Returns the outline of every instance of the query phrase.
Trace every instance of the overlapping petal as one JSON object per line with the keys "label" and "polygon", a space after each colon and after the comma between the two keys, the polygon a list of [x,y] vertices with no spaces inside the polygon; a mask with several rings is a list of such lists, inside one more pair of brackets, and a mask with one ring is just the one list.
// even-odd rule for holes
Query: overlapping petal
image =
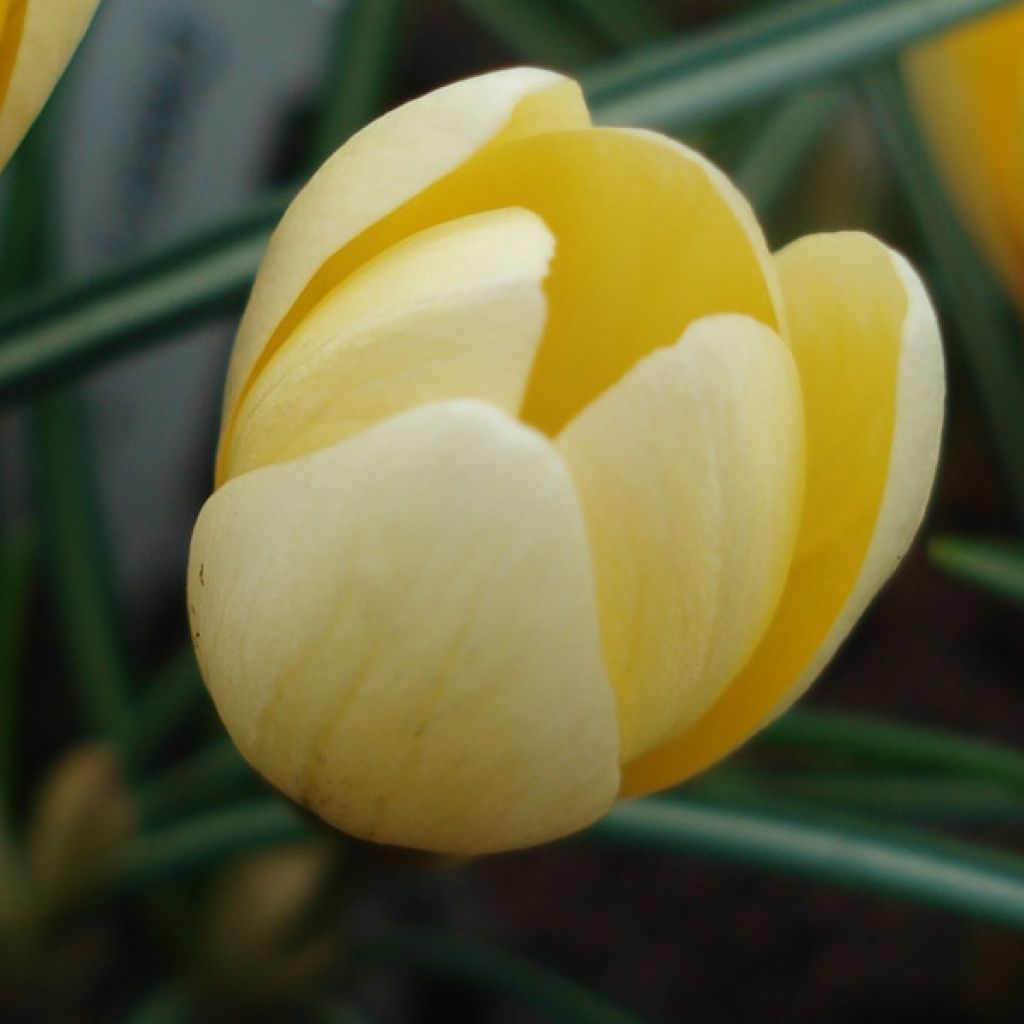
{"label": "overlapping petal", "polygon": [[219,711],[241,752],[279,788],[341,829],[379,841],[453,852],[480,852],[540,842],[577,829],[602,814],[618,786],[618,736],[613,692],[602,663],[590,556],[578,500],[565,466],[547,439],[486,403],[458,400],[419,406],[324,450],[237,476],[212,495],[197,522],[190,558],[189,603],[199,661]]}
{"label": "overlapping petal", "polygon": [[224,471],[227,477],[270,462],[281,461],[330,445],[385,417],[426,402],[455,397],[480,397],[517,416],[545,321],[546,304],[543,288],[555,242],[537,215],[514,208],[470,216],[426,230],[385,251],[329,294],[296,328],[246,392],[225,448]]}
{"label": "overlapping petal", "polygon": [[705,714],[679,736],[624,769],[624,792],[633,795],[664,787],[692,775],[728,753],[801,694],[833,654],[866,605],[898,563],[921,520],[935,473],[944,402],[944,371],[938,328],[931,304],[917,276],[903,259],[864,234],[835,234],[804,238],[782,251],[778,260],[790,325],[790,338],[803,389],[807,436],[806,498],[794,559],[783,596],[766,635],[746,666]]}
{"label": "overlapping petal", "polygon": [[606,665],[618,695],[623,760],[631,760],[686,728],[710,705],[743,664],[768,625],[786,579],[800,515],[804,472],[803,415],[799,382],[790,352],[775,332],[747,317],[720,315],[695,322],[676,345],[651,354],[574,419],[557,440],[581,495],[595,564]]}
{"label": "overlapping petal", "polygon": [[42,108],[92,20],[100,0],[4,0],[0,5],[0,169],[6,164]]}

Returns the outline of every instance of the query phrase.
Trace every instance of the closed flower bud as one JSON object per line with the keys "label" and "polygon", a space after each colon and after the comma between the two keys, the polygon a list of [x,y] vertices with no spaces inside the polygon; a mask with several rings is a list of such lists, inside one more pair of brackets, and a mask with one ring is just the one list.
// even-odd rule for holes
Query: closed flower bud
{"label": "closed flower bud", "polygon": [[83,36],[97,8],[99,0],[0,0],[0,169],[6,164],[44,105]]}
{"label": "closed flower bud", "polygon": [[34,806],[25,841],[28,882],[37,918],[44,919],[68,910],[97,882],[133,835],[137,824],[135,803],[123,776],[119,759],[113,751],[98,743],[76,748],[58,761],[45,781]]}
{"label": "closed flower bud", "polygon": [[932,147],[967,224],[1024,312],[1024,2],[973,22],[916,48],[907,58],[906,67],[911,90]]}
{"label": "closed flower bud", "polygon": [[725,755],[790,704],[821,670],[907,547],[922,515],[936,466],[945,385],[936,318],[922,285],[905,260],[868,236],[849,233],[804,238],[773,256],[748,205],[721,172],[683,145],[654,133],[592,126],[577,84],[544,70],[516,69],[465,81],[425,96],[370,124],[329,160],[296,199],[273,236],[237,337],[228,376],[215,489],[194,528],[187,585],[198,662],[221,716],[243,755],[277,787],[339,828],[367,839],[443,852],[478,853],[542,843],[592,823],[617,799],[677,783]]}

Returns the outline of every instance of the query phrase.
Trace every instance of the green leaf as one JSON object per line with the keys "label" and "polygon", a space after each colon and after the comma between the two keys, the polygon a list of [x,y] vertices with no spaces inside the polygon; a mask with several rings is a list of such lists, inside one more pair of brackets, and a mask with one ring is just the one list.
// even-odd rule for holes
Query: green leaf
{"label": "green leaf", "polygon": [[696,123],[776,95],[834,79],[894,53],[927,36],[984,13],[1008,6],[1017,0],[847,0],[823,3],[813,1],[772,7],[720,27],[621,57],[585,74],[585,88],[598,117],[605,122],[675,128]]}
{"label": "green leaf", "polygon": [[133,761],[142,763],[152,759],[196,707],[203,702],[204,689],[193,650],[190,643],[167,663],[147,684],[133,711],[132,742]]}
{"label": "green leaf", "polygon": [[645,850],[658,849],[759,868],[890,895],[972,917],[1024,929],[1024,858],[1007,856],[985,848],[897,828],[873,825],[757,796],[753,798],[661,798],[627,802],[614,807],[605,818],[582,835],[592,841]]}
{"label": "green leaf", "polygon": [[819,755],[852,757],[870,764],[892,766],[902,769],[922,769],[945,773],[959,778],[986,781],[1024,794],[1024,754],[1013,749],[972,739],[955,733],[851,714],[822,712],[795,708],[763,730],[753,742],[758,745],[807,750]]}
{"label": "green leaf", "polygon": [[405,23],[405,0],[346,0],[335,16],[335,23],[311,150],[311,164],[316,167],[346,139],[380,112],[388,100],[396,60],[400,50],[400,36]]}
{"label": "green leaf", "polygon": [[70,673],[91,729],[99,735],[117,742],[123,748],[130,746],[129,673],[110,570],[110,556],[98,509],[83,410],[74,395],[58,391],[41,402],[32,412],[36,496],[41,515],[45,548],[67,646]]}
{"label": "green leaf", "polygon": [[401,969],[471,986],[500,995],[517,1004],[532,1008],[557,1024],[640,1024],[641,1018],[621,1008],[589,989],[556,973],[544,966],[482,942],[447,932],[404,928],[354,938],[351,948],[352,959],[358,964]]}
{"label": "green leaf", "polygon": [[143,833],[127,848],[113,869],[108,880],[107,891],[115,894],[137,892],[205,866],[214,865],[241,855],[308,838],[315,834],[312,827],[301,815],[282,800],[262,799],[195,816],[187,821]]}
{"label": "green leaf", "polygon": [[923,142],[897,71],[893,67],[873,74],[864,85],[879,132],[934,265],[935,277],[955,327],[960,347],[1001,462],[1020,523],[1024,525],[1024,345],[1006,310],[1006,304],[961,226]]}
{"label": "green leaf", "polygon": [[481,24],[519,56],[536,63],[566,69],[588,64],[608,54],[609,48],[599,34],[572,12],[549,0],[459,0],[460,4]]}
{"label": "green leaf", "polygon": [[574,8],[585,17],[594,28],[610,43],[617,48],[626,49],[648,43],[671,33],[671,24],[656,0],[629,0],[625,3],[620,0],[562,0],[563,4]]}
{"label": "green leaf", "polygon": [[933,540],[928,548],[931,558],[939,566],[951,574],[961,578],[1017,603],[1024,603],[1024,545],[1017,543],[987,541],[970,538],[949,536]]}

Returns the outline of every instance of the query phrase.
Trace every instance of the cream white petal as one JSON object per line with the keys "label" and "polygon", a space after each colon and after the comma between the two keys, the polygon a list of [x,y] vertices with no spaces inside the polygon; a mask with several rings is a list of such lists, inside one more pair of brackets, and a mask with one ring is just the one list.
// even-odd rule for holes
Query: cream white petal
{"label": "cream white petal", "polygon": [[806,492],[799,536],[786,588],[765,637],[748,662],[715,703],[690,729],[624,769],[624,791],[633,796],[683,780],[724,756],[798,697],[828,662],[872,597],[897,565],[920,524],[935,475],[944,407],[944,368],[936,315],[920,280],[906,261],[874,239],[856,232],[804,237],[779,253],[778,262],[791,330],[790,339],[801,380],[807,428]]}
{"label": "cream white petal", "polygon": [[242,753],[274,784],[339,828],[368,839],[437,851],[473,853],[530,845],[564,835],[599,817],[614,797],[618,782],[618,737],[613,693],[602,663],[589,548],[574,486],[557,452],[543,436],[483,402],[455,399],[404,412],[325,450],[234,477],[208,500],[195,527],[189,566],[190,614],[200,666],[225,724]]}
{"label": "cream white petal", "polygon": [[689,726],[715,699],[745,661],[767,627],[785,582],[799,521],[803,486],[803,417],[799,383],[790,351],[776,333],[749,317],[722,315],[696,321],[677,344],[649,355],[574,419],[557,440],[579,490],[594,554],[606,664],[619,697],[623,760],[638,756]]}
{"label": "cream white petal", "polygon": [[360,234],[490,146],[541,131],[585,126],[590,121],[577,83],[551,72],[530,68],[516,68],[465,80],[432,92],[382,116],[355,135],[324,164],[294,200],[273,235],[252,292],[232,355],[225,398],[225,423],[261,359],[281,341],[327,290],[331,290],[354,266],[335,272],[329,264]]}
{"label": "cream white petal", "polygon": [[0,169],[5,165],[40,112],[80,42],[95,13],[99,0],[11,0],[5,5],[0,3],[0,14],[6,5],[7,13],[0,36]]}
{"label": "cream white petal", "polygon": [[224,448],[223,478],[325,447],[390,415],[427,402],[456,397],[473,397],[487,400],[516,416],[544,328],[546,307],[543,286],[555,241],[538,216],[521,209],[504,209],[463,218],[425,230],[386,250],[324,298],[275,354],[246,393]]}

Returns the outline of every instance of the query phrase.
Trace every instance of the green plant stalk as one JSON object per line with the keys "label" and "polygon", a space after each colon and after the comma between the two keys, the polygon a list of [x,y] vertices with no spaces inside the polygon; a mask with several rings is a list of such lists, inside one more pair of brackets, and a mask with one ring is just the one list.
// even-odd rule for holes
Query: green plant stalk
{"label": "green plant stalk", "polygon": [[625,4],[620,0],[562,0],[562,4],[577,9],[604,38],[607,42],[618,49],[629,49],[643,45],[671,34],[672,26],[656,0],[630,0]]}
{"label": "green plant stalk", "polygon": [[337,13],[311,148],[310,162],[315,168],[345,140],[380,112],[388,101],[405,13],[405,0],[348,0]]}
{"label": "green plant stalk", "polygon": [[929,546],[929,552],[933,562],[947,572],[1018,604],[1024,604],[1024,549],[1021,545],[962,537],[947,536],[934,539]]}
{"label": "green plant stalk", "polygon": [[1024,754],[1013,749],[983,742],[942,730],[924,728],[862,716],[795,708],[763,730],[755,740],[754,745],[773,746],[857,758],[871,764],[881,764],[903,769],[923,769],[940,772],[963,779],[976,779],[1024,793]]}
{"label": "green plant stalk", "polygon": [[581,837],[590,841],[635,849],[657,849],[707,858],[890,895],[971,917],[1024,929],[1024,858],[1002,855],[983,848],[895,828],[870,825],[813,810],[795,810],[798,805],[777,807],[761,795],[732,799],[697,799],[661,798],[621,803]]}
{"label": "green plant stalk", "polygon": [[614,1004],[585,987],[529,960],[471,939],[445,932],[405,928],[355,937],[350,948],[351,957],[356,966],[396,968],[479,988],[540,1012],[556,1024],[640,1024],[640,1017]]}
{"label": "green plant stalk", "polygon": [[971,18],[1011,5],[1012,0],[901,0],[864,0],[860,3],[808,3],[790,4],[736,20],[724,28],[625,56],[587,73],[584,85],[602,121],[653,127],[691,126],[743,106],[812,85],[835,80],[843,74],[896,53],[915,42]]}
{"label": "green plant stalk", "polygon": [[928,249],[961,344],[960,350],[969,372],[1004,471],[1019,523],[1024,527],[1024,416],[1020,410],[1024,391],[1024,350],[1021,339],[1000,314],[999,292],[960,225],[918,129],[897,70],[891,67],[872,74],[863,83],[881,138]]}

